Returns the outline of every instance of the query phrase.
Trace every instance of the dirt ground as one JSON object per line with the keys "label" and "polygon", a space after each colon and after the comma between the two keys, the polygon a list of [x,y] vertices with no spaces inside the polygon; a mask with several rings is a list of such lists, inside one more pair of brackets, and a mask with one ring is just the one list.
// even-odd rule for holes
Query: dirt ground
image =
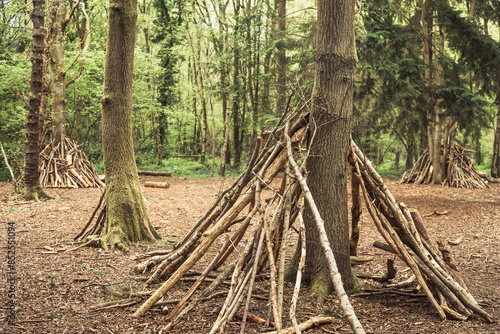
{"label": "dirt ground", "polygon": [[[141,244],[130,247],[127,254],[117,251],[106,251],[87,247],[72,251],[55,254],[49,250],[71,245],[73,237],[82,229],[98,201],[102,189],[48,189],[48,193],[58,199],[45,202],[23,202],[12,200],[13,188],[11,184],[0,181],[0,246],[2,254],[0,261],[0,333],[164,333],[168,310],[152,309],[143,318],[137,319],[131,316],[139,305],[95,311],[91,307],[113,299],[103,288],[111,286],[131,290],[141,290],[143,280],[130,272],[136,263],[131,257],[155,248],[171,247],[173,241],[180,239],[209,207],[216,194],[231,183],[231,179],[203,179],[197,180],[143,177],[142,182],[149,180],[170,182],[170,189],[144,188],[150,220],[165,239],[154,245]],[[432,237],[448,242],[461,238],[461,242],[450,249],[469,289],[480,303],[497,321],[500,316],[500,184],[494,184],[487,190],[453,189],[429,185],[399,185],[397,181],[385,180],[397,200],[419,210]],[[383,293],[360,297],[351,296],[351,302],[367,333],[500,333],[499,323],[487,324],[476,315],[467,321],[440,321],[437,314],[426,298]],[[307,286],[303,284],[296,317],[300,323],[320,314],[336,317],[337,322],[312,329],[306,333],[338,333],[351,332],[335,297],[331,297],[324,306],[311,305],[307,300]],[[376,260],[364,265],[354,267],[356,271],[373,274],[385,274],[385,261],[392,256],[371,246],[374,241],[382,239],[374,227],[368,214],[363,210],[359,255],[374,255]],[[206,302],[190,313],[182,323],[170,332],[176,333],[208,333],[224,300],[222,296]],[[8,237],[8,222],[15,222],[17,295],[16,325],[9,327],[9,269],[7,261]],[[165,297],[165,301],[179,299],[190,286],[190,281],[183,281]],[[265,318],[267,314],[267,300],[253,301],[250,312]],[[397,275],[393,282],[400,282],[412,274],[400,261],[396,260]],[[268,280],[257,283],[256,295],[268,296]],[[235,318],[226,329],[226,333],[239,333],[241,323]],[[247,333],[265,332],[271,329],[251,323],[247,328]],[[363,278],[364,289],[381,288],[380,284]],[[286,285],[285,305],[289,305],[293,285]]]}

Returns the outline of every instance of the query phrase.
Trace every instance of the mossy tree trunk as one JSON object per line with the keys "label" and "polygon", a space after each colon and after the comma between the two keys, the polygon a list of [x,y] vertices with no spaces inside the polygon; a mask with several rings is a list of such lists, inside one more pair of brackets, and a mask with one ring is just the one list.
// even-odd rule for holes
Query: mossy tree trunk
{"label": "mossy tree trunk", "polygon": [[[330,1],[326,0],[318,0],[318,28],[315,84],[312,96],[313,110],[310,123],[312,139],[308,161],[308,183],[319,210],[321,216],[325,222],[326,231],[334,252],[339,271],[346,290],[351,290],[354,286],[354,277],[351,271],[349,251],[349,230],[347,196],[347,156],[350,139],[353,91],[357,62],[354,35],[354,2],[347,0]],[[305,215],[307,252],[305,279],[312,284],[312,295],[320,301],[326,298],[334,289],[330,278],[326,261],[319,241],[319,236],[310,208],[306,206]]]}
{"label": "mossy tree trunk", "polygon": [[45,18],[44,14],[45,0],[33,0],[33,10],[31,14],[31,18],[33,23],[33,50],[31,59],[32,63],[29,103],[29,109],[27,117],[27,137],[24,180],[25,184],[24,199],[37,201],[43,198],[51,198],[43,190],[39,181],[39,172],[38,167],[39,163],[40,143],[40,130],[41,126],[40,121],[40,110],[43,94],[44,59],[43,55],[45,34],[44,27]]}
{"label": "mossy tree trunk", "polygon": [[106,235],[103,242],[113,247],[123,248],[127,243],[141,241],[152,241],[160,237],[149,222],[139,181],[135,159],[132,135],[132,95],[134,50],[136,35],[137,0],[109,0],[108,19],[108,26],[102,107],[103,154],[106,179],[106,212],[107,222]]}

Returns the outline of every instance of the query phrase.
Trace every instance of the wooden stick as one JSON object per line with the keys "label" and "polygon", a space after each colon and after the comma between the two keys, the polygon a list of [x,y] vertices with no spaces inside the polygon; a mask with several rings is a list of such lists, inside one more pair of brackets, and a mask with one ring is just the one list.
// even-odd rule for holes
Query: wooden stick
{"label": "wooden stick", "polygon": [[276,280],[277,276],[276,267],[270,234],[271,234],[269,225],[265,219],[264,222],[264,227],[266,239],[266,243],[270,272],[271,277],[270,280],[270,285],[271,303],[272,311],[275,323],[276,330],[279,334],[282,328],[281,319],[278,309],[277,300],[277,285]]}
{"label": "wooden stick", "polygon": [[2,152],[6,166],[7,166],[11,176],[12,181],[15,183],[15,178],[12,170],[10,166],[5,152],[1,140],[0,143],[0,148]]}
{"label": "wooden stick", "polygon": [[349,245],[350,243],[350,256],[357,256],[357,247],[359,239],[360,231],[359,223],[361,214],[361,206],[360,187],[358,178],[354,176],[355,171],[353,166],[351,173],[351,196],[352,200],[351,211],[351,235]]}
{"label": "wooden stick", "polygon": [[303,222],[302,212],[299,212],[299,230],[301,246],[301,256],[299,262],[294,290],[291,303],[289,315],[294,327],[297,334],[301,334],[300,326],[298,325],[297,320],[295,316],[296,306],[300,290],[303,269],[305,265],[306,255],[306,242],[304,220]]}
{"label": "wooden stick", "polygon": [[[326,324],[334,323],[337,319],[338,318],[332,317],[317,316],[317,317],[312,318],[298,325],[300,331],[303,331],[319,325]],[[300,333],[296,331],[295,327],[292,326],[281,331],[281,334],[287,334]],[[261,334],[278,334],[277,330],[271,332],[266,332]]]}
{"label": "wooden stick", "polygon": [[288,246],[289,241],[288,234],[290,225],[291,205],[292,198],[291,187],[290,172],[291,174],[289,163],[286,164],[285,185],[285,196],[284,211],[282,234],[281,247],[279,255],[278,279],[277,296],[278,312],[280,320],[282,319],[283,309],[283,301],[284,279],[285,270],[286,250]]}
{"label": "wooden stick", "polygon": [[338,271],[337,265],[328,239],[324,225],[324,222],[320,215],[317,207],[307,184],[304,178],[300,172],[299,168],[294,159],[292,153],[292,146],[291,141],[288,135],[287,126],[285,132],[286,143],[288,160],[291,165],[296,177],[301,185],[304,196],[308,203],[313,213],[318,230],[321,244],[324,251],[331,278],[339,299],[348,321],[354,333],[360,334],[365,332],[357,317],[345,291],[343,286],[340,273]]}

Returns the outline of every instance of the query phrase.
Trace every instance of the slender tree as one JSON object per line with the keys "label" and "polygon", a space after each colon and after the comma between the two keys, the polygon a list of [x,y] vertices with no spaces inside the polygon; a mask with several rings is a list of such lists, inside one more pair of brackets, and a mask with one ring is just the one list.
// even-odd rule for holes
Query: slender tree
{"label": "slender tree", "polygon": [[286,0],[276,0],[275,6],[276,6],[278,15],[277,22],[277,31],[278,35],[277,50],[277,69],[278,73],[277,76],[276,88],[277,98],[276,111],[277,115],[281,115],[285,111],[284,109],[286,104],[287,96],[287,64],[285,44],[286,32]]}
{"label": "slender tree", "polygon": [[225,176],[226,169],[226,165],[230,163],[229,147],[230,143],[230,123],[229,121],[230,109],[231,71],[231,56],[229,42],[229,24],[227,16],[227,9],[229,1],[221,2],[219,3],[220,21],[220,29],[223,34],[224,46],[224,52],[225,58],[223,59],[224,65],[222,66],[221,79],[221,83],[223,87],[223,103],[224,137],[223,145],[221,153],[221,161],[219,173],[221,176]]}
{"label": "slender tree", "polygon": [[[61,0],[50,0],[48,37],[47,35],[48,58],[50,66],[51,76],[50,85],[52,112],[54,148],[66,138],[66,90],[68,86],[74,83],[76,79],[80,77],[84,68],[81,60],[78,72],[70,79],[66,80],[67,70],[65,66],[64,55],[64,47],[66,39],[66,30],[71,18],[74,14],[77,7],[81,6],[83,15],[81,31],[77,31],[81,38],[80,47],[80,54],[76,60],[80,60],[81,53],[85,53],[89,47],[90,35],[90,30],[88,22],[88,16],[85,7],[85,3],[76,2],[70,11],[69,16],[67,13],[67,5],[65,1]],[[64,143],[60,148],[62,156],[65,156],[64,147]]]}
{"label": "slender tree", "polygon": [[31,59],[32,64],[29,105],[29,111],[27,117],[27,139],[25,165],[25,174],[24,179],[25,185],[24,198],[27,200],[33,200],[37,201],[43,198],[51,198],[44,191],[41,186],[39,180],[39,173],[38,169],[40,148],[40,107],[43,93],[44,57],[43,58],[45,33],[44,26],[45,18],[44,14],[45,0],[33,0],[33,10],[31,14],[31,18],[33,23],[33,50]]}
{"label": "slender tree", "polygon": [[[321,215],[325,222],[327,234],[334,251],[339,270],[346,290],[354,288],[354,278],[351,272],[349,250],[349,230],[347,196],[347,157],[350,135],[353,92],[357,63],[354,33],[355,3],[348,0],[318,0],[317,26],[318,30],[317,40],[316,73],[314,89],[312,95],[313,111],[311,117],[311,141],[308,163],[309,170],[308,183]],[[312,283],[311,294],[319,300],[326,298],[333,288],[323,251],[317,241],[319,237],[310,207],[306,207],[305,214],[307,254],[305,278]]]}
{"label": "slender tree", "polygon": [[132,95],[134,50],[136,37],[137,0],[109,0],[108,7],[108,33],[106,47],[103,94],[102,103],[102,134],[104,164],[106,179],[106,210],[107,226],[106,235],[103,239],[103,244],[123,249],[127,243],[144,240],[151,241],[160,238],[149,222],[139,181],[135,159],[132,135]]}

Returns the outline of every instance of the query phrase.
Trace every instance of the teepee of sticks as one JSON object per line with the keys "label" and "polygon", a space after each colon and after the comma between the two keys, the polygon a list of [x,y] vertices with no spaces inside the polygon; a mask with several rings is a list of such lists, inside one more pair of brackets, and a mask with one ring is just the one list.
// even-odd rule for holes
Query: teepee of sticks
{"label": "teepee of sticks", "polygon": [[[450,149],[443,148],[445,162],[443,165],[443,185],[451,187],[462,188],[478,188],[482,189],[488,187],[488,177],[477,171],[465,148],[455,143]],[[406,183],[429,184],[432,180],[433,171],[432,160],[429,154],[429,149],[426,149],[415,164],[409,175],[404,174],[400,182]]]}
{"label": "teepee of sticks", "polygon": [[55,146],[53,142],[49,143],[40,153],[40,163],[39,167],[40,175],[40,184],[45,188],[49,187],[74,188],[104,187],[104,183],[100,179],[92,163],[87,158],[84,152],[79,149],[78,145],[74,144],[68,137]]}
{"label": "teepee of sticks", "polygon": [[[298,158],[304,163],[307,159],[307,152],[301,147],[308,135],[308,115],[298,118],[301,114],[296,114],[285,123],[280,122],[272,131],[265,145],[257,145],[245,172],[240,175],[231,186],[219,194],[214,203],[173,250],[152,252],[138,257],[141,262],[133,270],[139,274],[150,273],[145,286],[162,283],[156,290],[144,294],[149,296],[135,312],[134,317],[141,317],[167,295],[196,264],[203,256],[208,264],[175,307],[166,315],[167,329],[172,329],[194,308],[208,298],[217,294],[225,281],[230,281],[229,288],[223,292],[226,298],[209,333],[223,332],[228,322],[235,318],[241,318],[241,333],[245,333],[246,321],[270,322],[250,314],[249,306],[256,279],[268,267],[270,276],[269,313],[276,332],[289,333],[298,332],[310,324],[328,323],[334,320],[327,317],[316,317],[299,325],[295,318],[295,309],[299,292],[306,248],[301,213],[302,202],[306,202],[315,214],[316,223],[332,280],[346,319],[354,333],[365,333],[343,288],[332,251],[324,230],[324,222],[317,211],[302,168],[297,163]],[[460,275],[439,253],[425,229],[419,212],[409,210],[403,203],[397,203],[381,178],[354,142],[351,142],[349,160],[360,183],[366,204],[377,228],[387,243],[378,246],[396,254],[412,269],[420,285],[441,318],[467,319],[472,313],[480,314],[489,323],[492,318],[479,306],[460,279]],[[300,231],[301,248],[295,288],[291,301],[289,317],[293,327],[283,329],[283,279],[285,252],[289,241],[288,232],[294,224],[298,225],[295,229]],[[280,186],[275,189],[270,183],[286,165],[287,171]],[[208,286],[202,285],[210,276],[211,282]]]}

